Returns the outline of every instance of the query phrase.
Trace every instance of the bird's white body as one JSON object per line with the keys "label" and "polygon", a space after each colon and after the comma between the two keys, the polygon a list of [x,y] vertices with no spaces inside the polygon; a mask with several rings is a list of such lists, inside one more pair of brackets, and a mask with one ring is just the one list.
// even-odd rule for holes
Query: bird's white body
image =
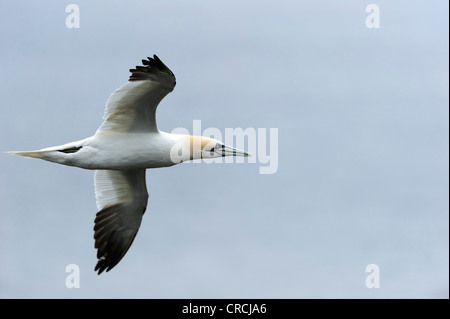
{"label": "bird's white body", "polygon": [[[29,153],[28,157],[37,157],[41,159],[66,165],[95,170],[100,169],[104,169],[125,170],[137,168],[155,168],[171,166],[177,164],[172,161],[170,155],[171,151],[178,141],[186,139],[181,135],[171,134],[163,132],[139,133],[127,133],[119,132],[117,133],[111,133],[97,134],[86,139]],[[59,151],[66,149],[76,148],[81,147],[76,153],[66,153]],[[23,151],[21,155],[27,155]]]}
{"label": "bird's white body", "polygon": [[95,269],[100,273],[112,269],[123,257],[135,238],[147,205],[148,196],[145,179],[145,171],[149,168],[167,167],[192,159],[228,156],[249,156],[244,152],[225,145],[218,141],[207,137],[173,134],[162,132],[157,129],[155,115],[158,104],[175,86],[175,75],[155,56],[142,61],[144,65],[131,70],[132,74],[126,84],[114,91],[107,101],[103,122],[94,135],[82,140],[35,151],[9,152],[18,155],[41,159],[66,165],[95,170],[95,188],[98,210],[94,230],[95,245],[99,259]]}

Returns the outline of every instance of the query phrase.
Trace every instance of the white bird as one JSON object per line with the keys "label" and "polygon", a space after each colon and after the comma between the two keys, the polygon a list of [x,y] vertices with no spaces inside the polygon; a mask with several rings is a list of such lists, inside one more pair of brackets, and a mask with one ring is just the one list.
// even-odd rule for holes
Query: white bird
{"label": "white bird", "polygon": [[229,156],[250,156],[245,152],[226,145],[217,140],[206,137],[166,133],[158,130],[155,117],[156,108],[162,99],[175,88],[176,83],[175,74],[155,55],[147,60],[142,60],[143,65],[130,70],[131,74],[127,83],[113,92],[107,101],[103,122],[94,135],[82,140],[34,151],[9,152],[17,155],[41,159],[66,165],[95,170],[94,185],[98,212],[95,219],[94,236],[98,261],[94,270],[101,274],[104,270],[108,271],[118,264],[130,247],[139,229],[147,204],[148,196],[145,179],[146,169],[172,166],[179,163],[195,159]]}

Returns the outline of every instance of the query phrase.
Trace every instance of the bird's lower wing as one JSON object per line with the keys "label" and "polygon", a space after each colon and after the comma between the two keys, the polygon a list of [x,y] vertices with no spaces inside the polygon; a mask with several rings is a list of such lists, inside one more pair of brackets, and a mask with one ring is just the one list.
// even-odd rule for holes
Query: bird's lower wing
{"label": "bird's lower wing", "polygon": [[145,169],[135,169],[126,171],[110,170],[97,170],[95,174],[95,188],[97,204],[99,211],[96,216],[94,230],[95,248],[97,248],[97,258],[99,259],[95,269],[100,275],[104,270],[109,271],[121,260],[128,250],[132,243],[139,229],[147,204],[148,196],[145,179]]}

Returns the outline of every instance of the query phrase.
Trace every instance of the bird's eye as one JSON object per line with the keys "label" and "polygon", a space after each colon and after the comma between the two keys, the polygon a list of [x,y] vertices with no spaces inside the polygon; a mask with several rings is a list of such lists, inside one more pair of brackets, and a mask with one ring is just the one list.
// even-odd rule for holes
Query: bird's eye
{"label": "bird's eye", "polygon": [[219,143],[216,143],[215,146],[210,149],[211,155],[213,155],[213,153],[217,150],[215,149],[219,150],[223,149],[225,146]]}

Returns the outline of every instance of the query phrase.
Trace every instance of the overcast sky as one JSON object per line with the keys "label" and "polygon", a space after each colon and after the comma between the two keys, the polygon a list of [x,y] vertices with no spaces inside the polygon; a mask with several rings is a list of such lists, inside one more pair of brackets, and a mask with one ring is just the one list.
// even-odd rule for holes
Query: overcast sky
{"label": "overcast sky", "polygon": [[[97,276],[93,229],[96,210],[92,171],[0,153],[0,298],[449,298],[449,146],[448,1],[375,1],[380,10],[380,28],[366,28],[367,1],[308,1],[0,1],[0,54],[0,151],[32,150],[78,140],[92,135],[101,123],[106,100],[112,91],[127,81],[130,69],[155,52],[177,76],[177,87],[157,108],[158,129],[169,132],[179,127],[193,131],[193,120],[201,120],[202,129],[213,127],[224,133],[226,128],[278,128],[278,169],[275,174],[259,174],[260,158],[254,163],[214,164],[187,164],[147,171],[149,204],[137,237],[124,259],[110,272]],[[80,29],[66,27],[66,5],[76,3],[80,10]],[[77,264],[80,270],[80,288],[66,288],[66,265]],[[379,265],[381,287],[369,289],[365,286],[368,264]]]}

